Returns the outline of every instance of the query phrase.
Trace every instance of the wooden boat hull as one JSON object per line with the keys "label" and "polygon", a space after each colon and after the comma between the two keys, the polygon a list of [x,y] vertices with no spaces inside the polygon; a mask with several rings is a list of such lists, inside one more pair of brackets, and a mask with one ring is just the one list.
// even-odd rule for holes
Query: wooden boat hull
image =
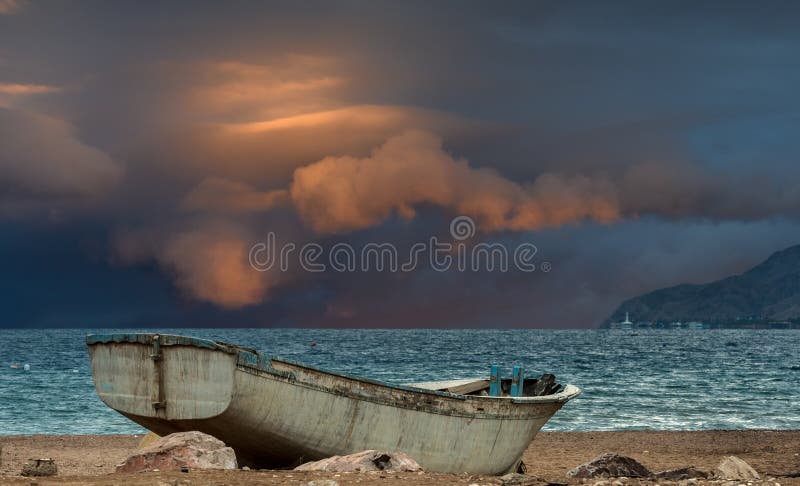
{"label": "wooden boat hull", "polygon": [[241,463],[262,468],[290,467],[308,461],[370,449],[406,452],[427,470],[447,473],[502,474],[515,470],[525,449],[546,421],[567,401],[581,392],[569,384],[563,392],[549,396],[512,398],[462,395],[395,385],[322,371],[299,363],[268,357],[253,350],[206,340],[167,335],[131,334],[87,337],[93,376],[98,395],[108,406],[159,435],[196,429],[219,438],[234,449]]}

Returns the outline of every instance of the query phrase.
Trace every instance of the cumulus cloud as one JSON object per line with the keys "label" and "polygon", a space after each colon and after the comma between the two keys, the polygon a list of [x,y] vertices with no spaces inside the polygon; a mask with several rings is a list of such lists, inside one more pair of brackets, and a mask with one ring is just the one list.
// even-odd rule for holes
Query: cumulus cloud
{"label": "cumulus cloud", "polygon": [[223,308],[236,309],[260,302],[264,299],[269,288],[276,284],[276,275],[256,271],[250,266],[248,258],[253,239],[243,227],[231,223],[205,222],[184,230],[166,229],[154,229],[122,231],[117,234],[114,243],[116,260],[120,263],[129,264],[155,261],[168,273],[172,275],[176,285],[187,297],[213,303]]}
{"label": "cumulus cloud", "polygon": [[334,233],[364,228],[377,224],[396,213],[405,218],[412,218],[418,205],[429,203],[477,218],[482,230],[530,230],[590,219],[608,223],[621,215],[612,185],[606,180],[550,174],[543,174],[531,184],[520,184],[503,177],[492,169],[471,167],[466,160],[459,160],[444,151],[440,137],[426,131],[409,131],[390,138],[367,157],[328,157],[295,171],[290,193],[299,214],[319,233]]}
{"label": "cumulus cloud", "polygon": [[21,110],[0,108],[0,194],[3,201],[46,201],[94,199],[105,194],[118,183],[123,174],[123,168],[106,154],[76,139],[69,124],[58,119]]}

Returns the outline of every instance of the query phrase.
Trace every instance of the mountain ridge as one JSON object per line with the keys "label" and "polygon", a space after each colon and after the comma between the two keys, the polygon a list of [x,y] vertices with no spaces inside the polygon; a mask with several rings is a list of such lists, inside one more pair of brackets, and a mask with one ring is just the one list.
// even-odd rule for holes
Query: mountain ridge
{"label": "mountain ridge", "polygon": [[623,321],[626,312],[638,322],[663,323],[697,321],[725,326],[743,322],[800,322],[800,245],[795,245],[774,253],[761,263],[742,273],[703,284],[681,284],[652,291],[624,301],[600,326],[609,327],[611,323]]}

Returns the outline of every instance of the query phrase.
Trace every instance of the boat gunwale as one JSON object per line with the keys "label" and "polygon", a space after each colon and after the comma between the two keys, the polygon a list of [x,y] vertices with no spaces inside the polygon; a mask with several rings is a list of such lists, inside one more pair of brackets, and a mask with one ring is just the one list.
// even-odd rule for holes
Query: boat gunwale
{"label": "boat gunwale", "polygon": [[[347,373],[324,370],[308,364],[259,352],[254,349],[213,340],[173,334],[147,333],[113,333],[111,334],[90,334],[86,336],[86,342],[88,346],[100,344],[123,343],[152,345],[154,337],[159,336],[159,346],[189,346],[223,352],[228,354],[240,356],[244,353],[254,355],[255,361],[251,357],[247,361],[252,362],[244,366],[251,367],[272,374],[283,376],[288,373],[273,368],[265,364],[274,361],[292,366],[303,368],[314,372],[406,392],[431,395],[458,400],[498,400],[509,401],[515,404],[532,404],[565,403],[581,394],[581,390],[573,385],[565,384],[563,390],[556,394],[539,396],[510,397],[506,396],[502,397],[458,394],[437,390],[433,390],[398,384],[352,375]],[[237,368],[244,365],[237,363]]]}

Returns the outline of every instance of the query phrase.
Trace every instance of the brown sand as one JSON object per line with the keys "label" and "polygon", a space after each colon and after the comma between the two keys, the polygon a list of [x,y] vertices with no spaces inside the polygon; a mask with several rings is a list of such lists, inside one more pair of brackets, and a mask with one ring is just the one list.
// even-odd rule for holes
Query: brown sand
{"label": "brown sand", "polygon": [[[169,484],[202,485],[301,484],[314,479],[334,479],[342,485],[355,484],[380,484],[388,486],[403,484],[497,484],[496,478],[462,475],[392,473],[302,473],[290,471],[221,471],[161,472],[137,474],[114,474],[114,466],[125,459],[138,445],[141,436],[111,435],[106,436],[0,436],[2,463],[0,467],[0,485],[59,484],[82,485],[123,485],[127,486]],[[540,433],[525,454],[524,461],[528,467],[528,473],[552,482],[569,483],[565,475],[568,470],[604,452],[614,452],[634,457],[654,471],[693,465],[704,470],[712,470],[725,455],[735,455],[746,461],[760,473],[763,479],[773,478],[768,484],[800,485],[800,478],[789,477],[800,474],[800,431],[713,431],[691,432],[627,431],[622,432]],[[50,457],[55,459],[59,470],[57,478],[23,478],[18,475],[28,458]]]}

